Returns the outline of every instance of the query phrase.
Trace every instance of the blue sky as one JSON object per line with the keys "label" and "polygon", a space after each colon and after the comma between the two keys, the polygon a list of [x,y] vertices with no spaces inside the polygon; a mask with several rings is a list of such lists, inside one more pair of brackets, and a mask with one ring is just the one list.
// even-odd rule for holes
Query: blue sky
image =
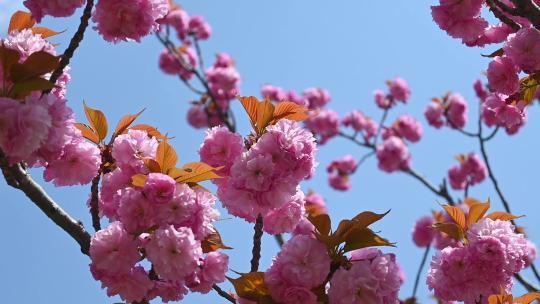
{"label": "blue sky", "polygon": [[[372,90],[384,87],[385,80],[400,76],[408,81],[412,89],[412,98],[407,106],[400,105],[391,114],[391,120],[403,113],[413,114],[423,123],[425,132],[421,142],[412,146],[413,167],[437,185],[450,167],[455,164],[454,155],[478,150],[477,142],[449,130],[438,131],[428,127],[422,113],[430,98],[451,91],[460,92],[470,101],[472,114],[477,110],[472,84],[487,66],[488,60],[479,55],[492,52],[493,48],[472,49],[449,37],[432,22],[429,7],[436,1],[367,1],[325,1],[321,0],[236,1],[187,0],[180,3],[191,15],[203,15],[213,26],[213,37],[202,45],[206,63],[212,63],[215,52],[228,52],[234,57],[243,79],[242,95],[258,95],[261,85],[268,83],[299,91],[314,86],[326,87],[334,97],[330,105],[341,114],[356,108],[378,119],[382,113],[373,105]],[[154,37],[149,36],[140,43],[108,44],[90,29],[71,65],[72,81],[68,88],[68,101],[81,119],[83,100],[105,112],[112,122],[124,115],[148,108],[139,121],[152,124],[176,137],[172,142],[179,152],[180,162],[195,161],[205,131],[195,131],[186,124],[185,117],[192,94],[175,78],[162,74],[157,67],[158,54],[162,49]],[[4,232],[0,259],[2,298],[7,303],[113,303],[119,300],[107,297],[88,272],[88,258],[80,253],[75,243],[20,193],[0,182],[3,210],[0,214],[0,225]],[[379,171],[373,158],[362,165],[352,179],[353,189],[344,193],[334,191],[327,185],[324,167],[333,159],[349,153],[358,158],[365,152],[340,138],[321,148],[317,158],[321,164],[316,177],[302,185],[304,190],[315,189],[325,197],[335,223],[365,210],[380,212],[392,209],[389,215],[374,227],[384,236],[397,243],[398,248],[392,249],[409,277],[401,292],[402,297],[410,296],[415,273],[423,251],[412,245],[410,231],[415,220],[443,203],[415,180],[403,174],[387,174]],[[540,114],[536,105],[530,109],[528,125],[516,136],[501,135],[487,145],[494,169],[515,213],[529,215],[519,221],[528,231],[534,241],[540,242],[539,204],[536,194],[538,165],[536,153],[540,147],[536,135],[540,129]],[[226,243],[235,249],[227,253],[231,256],[231,270],[248,271],[251,247],[252,226],[223,212],[218,226]],[[90,187],[55,188],[47,183],[46,189],[64,208],[89,227],[91,222],[85,205]],[[67,32],[53,39],[62,50],[78,25],[79,10],[76,17],[58,19],[44,18],[44,25]],[[490,183],[471,188],[471,195],[483,200],[491,196],[493,209],[503,209]],[[278,248],[270,236],[263,239],[262,267],[266,269]],[[0,29],[7,29],[6,18],[21,1],[0,0]],[[209,296],[189,295],[183,303],[226,303],[212,292]],[[243,135],[249,132],[248,121],[237,103],[234,107]],[[425,284],[421,284],[420,298],[424,304],[430,302]],[[474,131],[476,118],[471,114],[467,128]],[[32,172],[39,181],[40,169]]]}

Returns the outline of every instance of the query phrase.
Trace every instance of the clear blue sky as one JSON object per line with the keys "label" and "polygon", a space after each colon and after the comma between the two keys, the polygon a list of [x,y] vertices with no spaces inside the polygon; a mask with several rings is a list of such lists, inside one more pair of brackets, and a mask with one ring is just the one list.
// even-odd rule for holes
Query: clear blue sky
{"label": "clear blue sky", "polygon": [[[411,147],[414,167],[434,183],[439,183],[454,162],[453,155],[478,150],[477,142],[449,130],[437,131],[428,127],[422,113],[430,98],[451,91],[461,92],[471,103],[471,113],[476,113],[476,102],[472,88],[473,79],[479,78],[489,61],[479,56],[493,49],[469,49],[449,37],[432,22],[429,7],[436,1],[344,1],[302,0],[259,1],[239,0],[233,1],[187,0],[180,3],[191,15],[203,15],[213,26],[213,38],[203,44],[206,62],[210,63],[217,52],[228,52],[234,57],[243,79],[241,91],[243,95],[258,95],[261,84],[270,83],[299,91],[312,86],[326,87],[334,97],[330,106],[342,114],[357,108],[379,119],[380,113],[372,102],[373,89],[383,88],[385,79],[401,76],[412,86],[410,105],[398,107],[391,115],[392,120],[399,114],[408,113],[419,117],[426,131],[421,142]],[[191,95],[177,79],[162,74],[156,65],[161,46],[152,35],[139,43],[108,44],[90,30],[71,64],[72,81],[68,93],[69,102],[81,119],[82,101],[104,110],[112,122],[122,115],[147,108],[140,121],[152,124],[177,137],[173,142],[179,153],[181,162],[195,161],[204,132],[192,130],[184,120]],[[119,299],[108,299],[88,270],[89,259],[80,253],[75,243],[20,193],[0,182],[3,209],[0,213],[0,226],[4,233],[0,256],[2,300],[6,303],[33,303],[80,304],[113,303]],[[321,164],[316,177],[303,185],[303,189],[316,188],[327,200],[331,215],[335,222],[364,210],[380,211],[393,210],[375,229],[399,246],[393,250],[406,271],[408,279],[402,289],[401,297],[410,297],[415,273],[423,251],[412,244],[410,232],[415,219],[437,208],[437,198],[415,180],[402,174],[386,174],[378,171],[374,158],[363,164],[352,179],[353,190],[338,194],[327,185],[325,167],[332,159],[349,153],[359,158],[364,152],[342,139],[336,139],[321,148],[317,158]],[[494,169],[515,213],[529,215],[518,221],[526,227],[535,242],[540,242],[540,205],[537,198],[538,140],[540,114],[536,105],[529,112],[529,123],[516,137],[499,136],[488,145]],[[231,257],[231,269],[247,272],[250,258],[252,227],[241,220],[233,218],[222,211],[223,220],[217,224],[226,243],[236,249],[228,252]],[[90,227],[90,218],[85,205],[90,187],[57,188],[45,185],[50,194],[68,211]],[[78,17],[58,19],[44,18],[44,25],[67,32],[53,40],[65,48],[78,23]],[[492,198],[494,209],[502,208],[490,183],[471,189],[472,195],[481,199]],[[267,267],[278,247],[270,236],[263,239],[262,266]],[[10,14],[20,1],[0,0],[0,28],[7,29],[5,14]],[[216,295],[202,296],[192,293],[183,303],[226,303]],[[248,134],[248,123],[240,108],[235,106],[242,133]],[[430,302],[423,277],[419,295],[423,303]],[[35,170],[33,175],[40,181],[41,170]],[[476,123],[469,123],[468,128],[474,130]]]}

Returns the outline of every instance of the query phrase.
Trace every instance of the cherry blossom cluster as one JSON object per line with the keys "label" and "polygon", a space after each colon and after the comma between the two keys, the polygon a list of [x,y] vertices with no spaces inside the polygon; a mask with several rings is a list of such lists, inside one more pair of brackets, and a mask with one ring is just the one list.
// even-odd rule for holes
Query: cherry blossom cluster
{"label": "cherry blossom cluster", "polygon": [[220,172],[225,178],[213,181],[218,185],[218,195],[224,206],[232,214],[253,223],[259,215],[263,217],[264,231],[273,234],[291,232],[304,215],[304,195],[299,186],[300,182],[313,174],[316,163],[314,158],[316,150],[315,138],[297,123],[283,118],[275,124],[267,127],[264,134],[246,148],[240,135],[230,132],[224,127],[214,127],[208,131],[199,152],[202,161],[212,166],[223,166]]}
{"label": "cherry blossom cluster", "polygon": [[461,155],[456,158],[459,160],[459,165],[454,166],[449,169],[448,174],[449,181],[452,188],[456,190],[462,190],[474,185],[482,182],[486,177],[488,173],[486,166],[480,157],[474,153],[470,153],[467,155]]}
{"label": "cherry blossom cluster", "polygon": [[332,161],[327,167],[327,171],[329,174],[328,180],[331,187],[337,190],[345,191],[351,188],[351,183],[348,176],[354,173],[358,166],[358,161],[355,160],[352,155],[347,155],[339,159]]}
{"label": "cherry blossom cluster", "polygon": [[390,92],[386,93],[382,90],[378,89],[374,91],[373,95],[377,106],[382,109],[389,109],[397,105],[397,102],[407,103],[408,99],[410,98],[411,92],[408,83],[403,79],[398,77],[397,79],[387,81],[388,91]]}
{"label": "cherry blossom cluster", "polygon": [[[121,41],[135,41],[139,42],[141,38],[159,29],[159,25],[157,21],[166,16],[169,10],[169,1],[165,0],[98,0],[91,19],[96,23],[94,28],[106,41],[117,43]],[[84,5],[86,1],[80,0],[27,0],[23,3],[31,12],[34,17],[39,23],[44,16],[48,15],[56,17],[65,17],[73,15],[76,10]]]}
{"label": "cherry blossom cluster", "polygon": [[522,234],[514,233],[514,226],[508,221],[485,218],[470,226],[466,234],[468,243],[463,245],[446,247],[434,256],[431,265],[427,280],[428,287],[435,292],[436,297],[446,301],[462,301],[467,304],[478,303],[486,303],[489,295],[498,293],[502,288],[509,292],[512,285],[512,276],[522,270],[526,265],[529,259],[527,241]]}
{"label": "cherry blossom cluster", "polygon": [[[4,152],[10,163],[24,162],[31,167],[45,167],[44,175],[45,181],[53,181],[56,186],[64,186],[89,183],[97,173],[101,163],[100,150],[86,142],[81,133],[75,126],[75,119],[73,111],[67,106],[65,98],[66,86],[70,79],[67,68],[60,77],[56,87],[49,94],[44,94],[40,91],[33,91],[27,96],[16,99],[9,97],[0,97],[0,149]],[[19,56],[19,63],[23,63],[33,55],[38,56],[41,51],[56,56],[56,48],[39,34],[34,34],[32,29],[13,30],[5,39],[0,40],[0,44],[4,48],[16,51]],[[0,92],[9,92],[9,87],[12,83],[10,79],[0,74]],[[51,77],[48,73],[45,78]]]}
{"label": "cherry blossom cluster", "polygon": [[[111,223],[107,228],[99,231],[92,237],[90,249],[91,269],[94,278],[101,281],[109,296],[118,295],[127,302],[150,300],[160,296],[164,302],[181,300],[188,291],[207,293],[212,289],[212,284],[225,281],[225,274],[228,269],[228,257],[224,254],[213,251],[204,254],[203,245],[206,238],[217,233],[212,223],[219,218],[219,212],[214,208],[216,197],[202,188],[190,188],[186,183],[178,183],[168,175],[160,173],[151,173],[144,162],[157,158],[158,140],[142,130],[130,130],[114,139],[112,154],[116,168],[104,175],[99,199],[100,215],[107,217]],[[132,184],[132,176],[137,174],[147,174],[144,185],[139,187]],[[144,268],[149,262],[151,267]]]}
{"label": "cherry blossom cluster", "polygon": [[468,117],[468,104],[464,97],[457,93],[450,93],[441,98],[433,98],[427,107],[424,113],[426,119],[429,125],[438,129],[447,124],[450,128],[461,129],[466,125]]}

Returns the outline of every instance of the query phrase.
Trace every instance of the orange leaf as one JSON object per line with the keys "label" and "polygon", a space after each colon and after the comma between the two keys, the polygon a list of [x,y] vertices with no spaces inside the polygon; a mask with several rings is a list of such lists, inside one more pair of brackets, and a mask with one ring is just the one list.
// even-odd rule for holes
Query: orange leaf
{"label": "orange leaf", "polygon": [[[167,138],[161,134],[158,130],[158,129],[152,126],[145,124],[139,124],[128,128],[131,130],[139,130],[146,131],[149,136],[154,137],[155,137],[160,140],[164,140]],[[125,130],[124,132],[121,133],[125,133]]]}
{"label": "orange leaf", "polygon": [[238,98],[243,106],[248,115],[249,118],[251,123],[254,130],[256,130],[257,114],[258,108],[258,104],[259,102],[257,98],[253,96],[248,96],[250,97],[240,97]]}
{"label": "orange leaf", "polygon": [[36,23],[35,19],[33,18],[31,13],[21,11],[17,11],[12,15],[8,29],[8,34],[14,31],[15,30],[20,31],[26,29],[32,28]]}
{"label": "orange leaf", "polygon": [[16,99],[20,99],[28,95],[34,91],[42,91],[54,88],[56,86],[48,80],[39,77],[35,78],[26,80],[15,83],[12,90],[12,94]]}
{"label": "orange leaf", "polygon": [[38,77],[53,71],[58,67],[59,63],[59,58],[44,51],[40,51],[32,54],[21,64],[17,63],[12,65],[10,72],[11,78],[13,82],[20,82]]}
{"label": "orange leaf", "polygon": [[256,130],[258,134],[262,134],[271,121],[272,121],[274,112],[274,106],[270,100],[268,99],[267,99],[262,102],[259,103],[257,107],[257,111]]}
{"label": "orange leaf", "polygon": [[367,227],[373,223],[377,222],[385,216],[391,211],[389,209],[386,213],[380,214],[368,211],[360,213],[351,220],[358,223],[360,226]]}
{"label": "orange leaf", "polygon": [[355,227],[348,232],[345,237],[345,242],[344,251],[347,252],[358,249],[362,248],[378,246],[395,246],[394,244],[374,233],[371,229],[362,227]]}
{"label": "orange leaf", "polygon": [[463,210],[458,207],[446,205],[441,206],[444,208],[447,213],[453,220],[457,225],[463,229],[467,228],[466,227],[465,215],[463,211]]}
{"label": "orange leaf", "polygon": [[284,102],[280,102],[277,106],[274,111],[273,118],[273,123],[275,123],[281,119],[287,119],[297,121],[301,121],[307,119],[308,117],[306,108],[293,102],[285,101]]}
{"label": "orange leaf", "polygon": [[171,169],[175,167],[178,159],[177,154],[175,150],[167,141],[162,141],[158,146],[156,154],[156,162],[160,165],[162,173],[167,173]]}
{"label": "orange leaf", "polygon": [[144,187],[145,184],[148,177],[149,176],[147,176],[143,174],[137,174],[133,176],[132,175],[131,181],[132,179],[132,185],[138,187]]}
{"label": "orange leaf", "polygon": [[18,51],[7,48],[4,45],[0,46],[0,65],[2,65],[3,71],[3,76],[5,79],[9,78],[10,74],[11,67],[15,64],[19,62],[20,58],[20,55]]}
{"label": "orange leaf", "polygon": [[444,233],[458,241],[462,240],[464,236],[464,230],[459,226],[455,223],[437,223],[433,225],[433,228],[438,230]]}
{"label": "orange leaf", "polygon": [[103,112],[99,110],[94,109],[87,106],[86,102],[83,101],[84,109],[87,119],[94,130],[95,130],[100,142],[107,136],[108,130],[108,125],[107,120]]}
{"label": "orange leaf", "polygon": [[524,216],[516,216],[506,212],[494,212],[490,214],[485,217],[492,219],[493,220],[498,220],[509,221],[517,219],[522,217]]}
{"label": "orange leaf", "polygon": [[514,299],[514,302],[521,304],[527,304],[531,303],[535,300],[540,299],[540,292],[530,292],[518,298]]}
{"label": "orange leaf", "polygon": [[251,272],[249,273],[241,274],[240,278],[234,279],[227,277],[227,278],[233,285],[238,296],[241,298],[259,302],[260,298],[269,297],[269,292],[264,279],[264,272]]}
{"label": "orange leaf", "polygon": [[490,202],[489,200],[485,203],[475,203],[470,206],[467,225],[470,226],[475,223],[482,219],[490,207]]}
{"label": "orange leaf", "polygon": [[90,126],[80,123],[76,123],[75,126],[76,127],[80,130],[84,138],[85,138],[96,144],[99,144],[99,138],[97,134],[95,132]]}
{"label": "orange leaf", "polygon": [[42,27],[33,27],[31,29],[34,35],[41,35],[41,37],[45,39],[50,37],[58,35],[66,31],[58,32],[54,31],[48,28]]}
{"label": "orange leaf", "polygon": [[331,230],[331,222],[330,218],[328,214],[323,214],[313,217],[308,217],[309,221],[314,225],[317,230],[321,235],[326,236],[330,234]]}
{"label": "orange leaf", "polygon": [[208,180],[223,178],[215,172],[220,170],[223,167],[213,167],[205,163],[201,162],[195,162],[193,163],[189,163],[185,165],[182,169],[175,168],[168,174],[179,183],[196,183]]}
{"label": "orange leaf", "polygon": [[150,171],[150,172],[155,173],[160,173],[162,172],[160,164],[156,161],[152,159],[144,159],[143,161]]}
{"label": "orange leaf", "polygon": [[135,114],[131,115],[127,115],[122,118],[118,123],[114,132],[111,140],[114,140],[115,137],[123,133],[139,116],[143,113],[145,109],[144,109],[139,112]]}
{"label": "orange leaf", "polygon": [[470,207],[475,204],[478,203],[482,203],[482,202],[474,198],[468,197],[466,197],[463,202],[466,205]]}
{"label": "orange leaf", "polygon": [[204,254],[205,253],[216,251],[220,249],[233,249],[223,244],[221,237],[218,231],[216,229],[215,231],[211,233],[201,242],[201,246]]}

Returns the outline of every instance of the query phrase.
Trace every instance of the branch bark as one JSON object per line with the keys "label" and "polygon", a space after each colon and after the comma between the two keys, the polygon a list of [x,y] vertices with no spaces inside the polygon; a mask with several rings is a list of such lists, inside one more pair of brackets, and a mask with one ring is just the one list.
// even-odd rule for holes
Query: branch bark
{"label": "branch bark", "polygon": [[259,214],[256,220],[255,227],[254,225],[253,247],[252,252],[251,267],[250,272],[257,272],[259,267],[259,263],[261,255],[261,240],[263,233],[263,219],[261,214]]}

